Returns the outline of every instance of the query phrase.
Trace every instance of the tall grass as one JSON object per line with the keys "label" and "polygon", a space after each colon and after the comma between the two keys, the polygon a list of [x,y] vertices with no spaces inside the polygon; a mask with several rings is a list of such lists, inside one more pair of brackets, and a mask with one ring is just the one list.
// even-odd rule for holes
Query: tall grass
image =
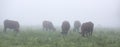
{"label": "tall grass", "polygon": [[60,31],[42,31],[41,29],[27,28],[25,29],[21,29],[21,30],[17,35],[14,31],[10,30],[6,30],[8,31],[6,33],[2,32],[2,28],[0,31],[0,47],[120,47],[120,30],[104,29],[95,29],[92,36],[86,37],[82,37],[81,34],[80,34],[77,32],[73,32],[73,31],[68,33],[68,35],[66,36],[61,35]]}

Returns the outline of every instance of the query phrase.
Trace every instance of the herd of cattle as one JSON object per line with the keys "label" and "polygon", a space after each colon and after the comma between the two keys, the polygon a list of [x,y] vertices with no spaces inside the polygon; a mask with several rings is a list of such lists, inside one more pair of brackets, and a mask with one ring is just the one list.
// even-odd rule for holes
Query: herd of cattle
{"label": "herd of cattle", "polygon": [[[81,21],[75,21],[74,24],[74,29],[72,30],[80,32],[81,35],[82,33],[82,36],[88,36],[92,35],[93,30],[94,26],[94,25],[91,21],[83,23],[82,25],[80,22]],[[20,28],[19,22],[11,20],[4,20],[4,31],[5,33],[8,28],[11,29],[15,30],[13,31],[19,32],[19,28]],[[43,30],[49,31],[50,30],[56,31],[54,30],[56,30],[53,24],[51,23],[53,22],[47,21],[43,21],[42,26],[43,24]],[[63,21],[62,25],[61,26],[62,31],[61,34],[66,35],[67,35],[70,29],[70,23],[67,21]],[[80,31],[81,28],[81,33]]]}

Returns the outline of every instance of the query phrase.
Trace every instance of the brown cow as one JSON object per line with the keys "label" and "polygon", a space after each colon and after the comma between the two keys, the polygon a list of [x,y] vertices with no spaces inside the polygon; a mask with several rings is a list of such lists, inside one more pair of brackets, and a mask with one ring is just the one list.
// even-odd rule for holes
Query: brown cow
{"label": "brown cow", "polygon": [[4,32],[6,32],[7,28],[11,29],[15,29],[13,30],[19,32],[19,28],[20,26],[18,22],[17,21],[9,20],[4,20]]}
{"label": "brown cow", "polygon": [[62,32],[60,32],[64,35],[66,35],[68,32],[70,28],[70,25],[68,21],[64,21],[62,24],[61,29],[62,27]]}
{"label": "brown cow", "polygon": [[75,21],[74,23],[74,27],[73,31],[77,32],[76,31],[78,32],[80,29],[81,24],[80,21]]}
{"label": "brown cow", "polygon": [[91,22],[85,22],[87,23],[83,23],[81,27],[81,32],[82,36],[86,36],[85,35],[87,36],[90,35],[88,36],[92,35],[93,30],[94,26],[95,25]]}
{"label": "brown cow", "polygon": [[43,21],[42,25],[43,23],[43,30],[49,31],[50,30],[56,31],[54,30],[56,30],[53,25],[52,22],[48,21]]}

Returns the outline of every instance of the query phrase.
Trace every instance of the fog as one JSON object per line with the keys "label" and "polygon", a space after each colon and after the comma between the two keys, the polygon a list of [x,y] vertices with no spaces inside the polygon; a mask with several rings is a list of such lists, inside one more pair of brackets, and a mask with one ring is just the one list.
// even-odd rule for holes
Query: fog
{"label": "fog", "polygon": [[62,22],[65,20],[69,21],[72,27],[75,20],[79,20],[82,23],[89,21],[91,21],[96,25],[94,26],[109,27],[120,27],[120,1],[118,0],[0,0],[0,24],[3,25],[3,21],[6,19],[14,20],[19,22],[21,24],[19,25],[32,26],[41,26],[42,21],[47,20],[51,21],[55,26],[61,26]]}

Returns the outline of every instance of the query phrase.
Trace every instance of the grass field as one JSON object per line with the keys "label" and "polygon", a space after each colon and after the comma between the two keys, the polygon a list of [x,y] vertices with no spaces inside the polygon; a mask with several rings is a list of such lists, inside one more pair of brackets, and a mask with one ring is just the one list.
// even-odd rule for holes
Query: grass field
{"label": "grass field", "polygon": [[82,37],[81,34],[80,34],[76,32],[68,32],[70,33],[66,36],[61,35],[60,32],[61,31],[43,31],[39,29],[34,29],[30,28],[32,29],[24,29],[22,30],[21,28],[21,33],[20,31],[17,35],[14,31],[8,30],[6,33],[2,32],[2,28],[0,31],[0,47],[120,47],[120,30],[104,29],[95,29],[92,36],[88,37]]}

